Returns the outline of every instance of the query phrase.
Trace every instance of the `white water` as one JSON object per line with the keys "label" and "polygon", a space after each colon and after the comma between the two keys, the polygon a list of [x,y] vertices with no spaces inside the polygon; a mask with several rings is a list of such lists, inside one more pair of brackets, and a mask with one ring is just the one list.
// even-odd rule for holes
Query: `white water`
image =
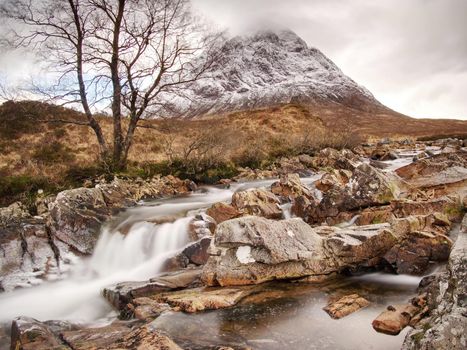
{"label": "white water", "polygon": [[[269,186],[277,180],[263,180],[244,183],[234,184],[228,189],[209,187],[188,196],[144,203],[141,206],[129,209],[116,218],[112,225],[104,227],[93,254],[90,258],[78,260],[67,277],[61,280],[45,282],[41,285],[0,294],[0,322],[8,322],[18,316],[25,315],[41,320],[68,320],[76,322],[89,322],[102,319],[113,314],[111,307],[101,295],[102,288],[124,281],[137,281],[146,280],[157,275],[167,258],[173,256],[188,243],[188,225],[196,213],[205,209],[214,203],[222,201],[230,201],[233,192],[255,188]],[[175,216],[180,217],[173,222],[158,225],[150,222],[166,216]],[[306,185],[314,182],[319,176],[301,179]],[[125,228],[130,227],[125,235],[120,232]]]}

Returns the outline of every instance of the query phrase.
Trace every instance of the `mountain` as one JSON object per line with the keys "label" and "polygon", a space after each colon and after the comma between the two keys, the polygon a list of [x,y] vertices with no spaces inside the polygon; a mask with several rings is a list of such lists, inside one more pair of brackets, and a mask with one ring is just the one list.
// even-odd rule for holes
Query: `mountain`
{"label": "mountain", "polygon": [[185,95],[172,100],[170,108],[186,116],[213,114],[269,107],[282,104],[295,103],[303,104],[331,102],[366,111],[386,109],[369,91],[348,77],[328,58],[319,50],[308,46],[305,41],[290,30],[264,31],[248,36],[238,36],[229,40],[223,45],[219,59],[215,63],[206,77],[192,85]]}

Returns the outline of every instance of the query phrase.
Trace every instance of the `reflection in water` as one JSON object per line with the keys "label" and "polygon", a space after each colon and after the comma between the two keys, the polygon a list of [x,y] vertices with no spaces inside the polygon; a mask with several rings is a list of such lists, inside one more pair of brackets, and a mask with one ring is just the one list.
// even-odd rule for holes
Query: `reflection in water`
{"label": "reflection in water", "polygon": [[[214,349],[219,345],[235,347],[249,347],[256,349],[399,349],[406,331],[395,337],[380,334],[372,329],[371,322],[388,304],[405,303],[414,294],[420,278],[413,278],[409,276],[393,276],[376,274],[360,278],[348,278],[325,284],[317,285],[276,282],[267,284],[261,293],[245,299],[242,304],[230,309],[219,310],[196,314],[168,313],[155,320],[152,325],[165,331],[183,347],[194,349]],[[326,304],[330,296],[351,294],[356,292],[369,300],[372,305],[339,320],[332,319],[322,309]]]}

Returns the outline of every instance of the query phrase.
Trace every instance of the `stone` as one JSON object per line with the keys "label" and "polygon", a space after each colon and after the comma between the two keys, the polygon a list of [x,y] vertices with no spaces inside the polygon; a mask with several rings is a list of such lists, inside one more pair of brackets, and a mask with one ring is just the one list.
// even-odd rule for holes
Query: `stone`
{"label": "stone", "polygon": [[326,148],[319,151],[313,158],[313,167],[317,169],[327,168],[342,169],[353,171],[361,162],[361,158],[351,151],[346,149],[340,151],[335,149],[330,148]]}
{"label": "stone", "polygon": [[45,323],[40,322],[35,319],[23,316],[15,319],[12,323],[11,334],[11,349],[34,350],[66,350],[71,348],[63,343],[52,331]]}
{"label": "stone", "polygon": [[204,265],[207,261],[209,257],[208,253],[208,249],[210,245],[211,241],[211,237],[205,237],[196,242],[192,243],[185,248],[182,252],[188,259],[190,263],[197,265]]}
{"label": "stone", "polygon": [[257,284],[276,279],[288,279],[312,276],[328,275],[346,268],[364,263],[376,257],[383,255],[396,243],[396,238],[392,233],[388,224],[367,226],[349,229],[340,229],[336,227],[319,227],[313,228],[298,218],[280,221],[274,221],[256,217],[244,217],[225,222],[219,225],[210,249],[211,256],[203,269],[202,280],[208,286],[219,285],[223,286]]}
{"label": "stone", "polygon": [[409,324],[411,320],[417,313],[420,309],[410,304],[399,305],[389,306],[386,311],[382,312],[372,323],[373,328],[378,332],[391,335],[397,335]]}
{"label": "stone", "polygon": [[349,181],[353,173],[348,170],[340,169],[332,169],[331,171],[326,173],[318,180],[314,183],[317,189],[323,192],[327,192],[333,188],[345,186]]}
{"label": "stone", "polygon": [[223,202],[219,202],[214,204],[208,209],[206,213],[215,220],[217,224],[219,224],[223,222],[231,219],[236,218],[242,215],[242,213],[231,205]]}
{"label": "stone", "polygon": [[315,200],[311,191],[311,190],[302,184],[300,178],[298,174],[288,174],[280,176],[280,181],[271,184],[271,192],[277,196],[284,199],[289,201],[300,196],[303,196],[311,200]]}
{"label": "stone", "polygon": [[256,189],[244,191],[234,193],[232,197],[232,206],[244,215],[254,215],[272,219],[281,219],[283,216],[282,210],[279,205],[280,201],[274,194],[263,189]]}
{"label": "stone", "polygon": [[342,212],[351,212],[363,208],[388,204],[399,196],[399,189],[396,183],[385,174],[365,163],[358,166],[353,172],[352,176],[344,186],[334,186],[324,193],[321,201],[316,207],[311,207],[308,213],[308,222],[314,224],[329,220],[332,220]]}
{"label": "stone", "polygon": [[185,270],[163,274],[148,281],[134,282],[123,282],[113,286],[108,287],[103,290],[103,295],[116,309],[121,310],[134,299],[144,297],[158,293],[175,289],[185,288],[196,285],[201,273],[201,269],[187,269]]}
{"label": "stone", "polygon": [[325,311],[334,319],[339,319],[359,310],[360,309],[366,307],[371,303],[369,301],[357,294],[350,294],[352,295],[347,295],[340,298],[338,300],[332,301],[325,307],[322,309]]}
{"label": "stone", "polygon": [[406,335],[402,349],[406,350],[411,349],[423,349],[458,350],[465,349],[467,345],[467,304],[466,300],[467,280],[467,215],[465,215],[458,236],[451,251],[448,262],[446,271],[438,273],[422,280],[420,287],[428,294],[427,301],[429,312],[428,316],[421,320],[416,328],[412,330]]}
{"label": "stone", "polygon": [[254,289],[246,287],[241,288],[221,288],[207,289],[201,288],[184,290],[161,294],[156,297],[158,301],[169,304],[172,308],[176,308],[183,312],[192,313],[209,310],[221,309],[234,306],[240,301],[254,292]]}
{"label": "stone", "polygon": [[208,215],[204,213],[195,216],[192,222],[190,222],[189,231],[190,238],[194,241],[213,234],[217,225],[216,221]]}

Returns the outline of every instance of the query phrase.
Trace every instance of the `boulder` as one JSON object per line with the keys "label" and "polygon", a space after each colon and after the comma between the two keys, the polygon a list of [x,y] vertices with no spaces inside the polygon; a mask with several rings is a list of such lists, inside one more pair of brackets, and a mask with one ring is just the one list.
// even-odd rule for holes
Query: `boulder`
{"label": "boulder", "polygon": [[361,162],[361,158],[351,151],[346,149],[340,151],[335,149],[330,148],[326,148],[321,150],[315,155],[313,163],[313,167],[317,169],[327,168],[342,169],[353,171]]}
{"label": "boulder", "polygon": [[275,279],[287,279],[327,275],[337,272],[349,267],[365,263],[376,257],[383,255],[395,244],[396,239],[389,229],[389,225],[375,225],[344,230],[334,227],[321,227],[313,228],[298,218],[280,221],[279,222],[256,217],[244,217],[225,222],[219,225],[209,251],[211,255],[203,270],[202,281],[209,286],[218,284],[222,286],[256,284]]}
{"label": "boulder", "polygon": [[213,218],[206,214],[202,213],[195,216],[195,217],[192,221],[189,226],[189,235],[191,240],[195,241],[204,237],[212,235],[214,233],[216,226],[216,222]]}
{"label": "boulder", "polygon": [[389,306],[386,311],[382,312],[372,323],[373,328],[378,332],[391,335],[398,335],[410,322],[412,318],[419,312],[419,308],[411,304],[405,304],[399,305]]}
{"label": "boulder", "polygon": [[204,265],[207,261],[209,256],[208,253],[208,249],[210,245],[211,241],[211,237],[204,237],[198,241],[190,244],[184,248],[181,254],[185,255],[188,259],[190,263],[197,265]]}
{"label": "boulder", "polygon": [[221,202],[213,204],[209,209],[208,209],[206,213],[215,220],[217,224],[219,224],[223,222],[231,219],[236,218],[242,215],[242,213],[230,204],[229,204]]}
{"label": "boulder", "polygon": [[237,192],[232,196],[232,206],[237,210],[244,215],[253,215],[260,216],[271,219],[281,219],[283,215],[282,210],[279,205],[280,201],[274,194],[263,189],[256,189]]}
{"label": "boulder", "polygon": [[380,171],[367,164],[360,164],[354,171],[347,184],[343,186],[333,186],[328,191],[323,194],[323,198],[318,205],[310,208],[307,216],[310,223],[320,223],[338,216],[340,212],[355,211],[362,208],[387,204],[399,196],[399,190],[397,184],[386,175]]}
{"label": "boulder", "polygon": [[84,254],[91,254],[99,236],[101,225],[110,218],[112,212],[107,206],[103,194],[99,189],[95,188],[89,189],[85,187],[61,192],[57,195],[56,200],[49,205],[50,217],[50,221],[49,225],[53,237],[65,243],[78,252]]}
{"label": "boulder", "polygon": [[300,196],[303,196],[311,200],[315,200],[313,196],[312,191],[301,183],[300,178],[298,174],[287,174],[281,176],[279,181],[272,184],[271,187],[271,192],[280,198],[284,199],[289,201]]}
{"label": "boulder", "polygon": [[339,319],[348,315],[356,311],[369,305],[370,303],[369,301],[357,294],[350,294],[352,295],[347,295],[340,298],[338,300],[332,301],[325,307],[322,309],[325,311],[334,319]]}
{"label": "boulder", "polygon": [[352,172],[348,170],[340,169],[332,169],[331,171],[326,173],[318,180],[314,183],[317,189],[323,192],[327,192],[333,188],[338,188],[346,185],[349,181],[352,176]]}
{"label": "boulder", "polygon": [[6,222],[4,217],[4,224],[0,226],[0,289],[6,291],[10,291],[18,287],[23,287],[28,285],[40,283],[41,279],[45,279],[48,274],[58,273],[57,269],[61,259],[59,249],[50,241],[45,221],[41,218],[35,218],[28,216],[10,217],[11,222]]}
{"label": "boulder", "polygon": [[163,274],[148,281],[134,282],[123,282],[113,286],[105,288],[103,291],[103,295],[117,310],[122,310],[134,299],[144,297],[158,293],[175,289],[186,288],[190,286],[196,286],[202,271],[198,269],[187,269],[181,271]]}
{"label": "boulder", "polygon": [[70,347],[61,342],[58,336],[53,333],[51,329],[47,324],[40,322],[35,319],[23,316],[13,320],[11,330],[11,349],[34,350],[62,350],[71,349]]}

